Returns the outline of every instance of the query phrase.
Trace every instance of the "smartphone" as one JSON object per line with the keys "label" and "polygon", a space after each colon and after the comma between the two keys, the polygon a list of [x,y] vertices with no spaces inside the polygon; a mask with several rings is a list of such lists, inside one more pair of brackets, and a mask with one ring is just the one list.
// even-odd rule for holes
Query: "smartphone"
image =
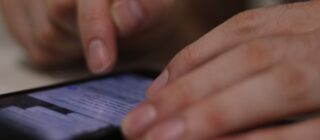
{"label": "smartphone", "polygon": [[155,74],[148,72],[134,72],[132,73],[122,73],[105,76],[96,77],[62,84],[8,94],[0,97],[0,139],[4,139],[45,140],[93,140],[97,139],[112,140],[119,140],[123,139],[119,128],[121,121],[127,113],[131,110],[138,104],[145,99],[145,93]]}

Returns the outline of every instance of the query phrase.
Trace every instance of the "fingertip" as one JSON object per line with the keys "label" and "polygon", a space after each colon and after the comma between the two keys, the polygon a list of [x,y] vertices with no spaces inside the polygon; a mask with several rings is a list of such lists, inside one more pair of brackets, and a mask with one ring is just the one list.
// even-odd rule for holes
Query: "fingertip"
{"label": "fingertip", "polygon": [[112,70],[114,64],[112,56],[110,51],[108,51],[108,46],[104,45],[106,44],[102,42],[104,41],[98,40],[95,40],[91,41],[88,47],[88,55],[87,60],[89,68],[94,74],[99,74],[106,73]]}
{"label": "fingertip", "polygon": [[169,81],[169,72],[166,68],[160,75],[160,77],[159,75],[157,79],[156,77],[156,80],[152,83],[147,92],[147,97],[151,98],[153,96],[159,92]]}
{"label": "fingertip", "polygon": [[112,17],[119,31],[121,36],[127,36],[131,34],[132,32],[136,31],[139,26],[143,23],[145,15],[141,5],[137,0],[118,0],[113,3],[111,10]]}
{"label": "fingertip", "polygon": [[112,22],[111,18],[109,14],[109,3],[104,0],[86,1],[88,0],[78,0],[78,20],[79,28],[86,58],[87,64],[91,72],[95,74],[101,74],[109,72],[112,70],[115,64],[117,57],[116,39],[116,35],[114,29],[115,28]]}
{"label": "fingertip", "polygon": [[137,107],[131,112],[126,116],[122,122],[122,130],[125,135],[130,138],[136,138],[140,136],[146,129],[152,125],[153,121],[155,121],[157,116],[157,111],[155,107],[153,105],[149,104],[141,104],[141,105]]}

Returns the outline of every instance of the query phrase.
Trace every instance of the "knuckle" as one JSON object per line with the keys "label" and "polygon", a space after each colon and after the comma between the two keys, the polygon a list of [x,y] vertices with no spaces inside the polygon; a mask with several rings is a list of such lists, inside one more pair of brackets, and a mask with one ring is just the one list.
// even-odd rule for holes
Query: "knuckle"
{"label": "knuckle", "polygon": [[247,11],[240,13],[233,17],[231,19],[228,23],[227,21],[227,25],[235,30],[236,33],[241,34],[245,34],[252,32],[259,26],[259,22],[261,19],[261,14],[257,11],[259,10],[250,10],[248,11]]}
{"label": "knuckle", "polygon": [[253,41],[252,41],[248,43],[243,45],[244,46],[239,49],[240,56],[244,64],[250,68],[259,68],[264,66],[267,64],[272,62],[274,53],[274,48],[268,45],[269,44],[264,41],[259,40]]}
{"label": "knuckle", "polygon": [[[91,9],[91,11],[83,12],[79,12],[80,16],[78,17],[82,20],[93,24],[99,23],[99,22],[105,20],[101,18],[101,15],[99,9]],[[98,25],[100,24],[96,24]]]}
{"label": "knuckle", "polygon": [[304,39],[301,42],[305,44],[300,46],[304,46],[304,50],[305,49],[307,53],[306,52],[306,56],[313,56],[314,60],[318,60],[319,56],[320,49],[319,45],[320,47],[320,42],[318,40],[320,36],[320,30],[318,29],[312,32],[307,34],[307,37],[303,38],[304,37],[300,37]]}
{"label": "knuckle", "polygon": [[169,87],[169,90],[176,94],[177,98],[183,102],[182,104],[186,105],[190,103],[194,98],[193,94],[194,95],[195,94],[192,89],[193,88],[191,88],[184,82],[178,81],[174,83],[172,87]]}
{"label": "knuckle", "polygon": [[193,47],[188,47],[184,49],[173,59],[173,61],[168,64],[167,68],[170,74],[170,78],[172,79],[177,77],[179,74],[184,73],[187,71],[191,70],[192,68],[198,64],[198,60],[200,57],[198,54],[197,50],[192,48]]}
{"label": "knuckle", "polygon": [[[225,108],[221,108],[222,106],[218,104],[214,103],[215,104],[211,104],[212,106],[203,107],[199,108],[192,108],[181,114],[181,118],[186,124],[187,133],[191,132],[192,133],[197,133],[200,131],[196,129],[198,128],[202,128],[202,130],[209,130],[216,135],[220,135],[225,132],[230,131],[230,128],[231,124],[229,120],[230,118],[226,112]],[[221,107],[216,107],[219,106]]]}
{"label": "knuckle", "polygon": [[54,17],[56,17],[60,18],[65,17],[71,14],[74,8],[74,3],[73,5],[72,0],[52,0],[52,1],[49,6],[49,7],[50,14]]}
{"label": "knuckle", "polygon": [[[280,24],[276,22],[271,26],[270,30],[276,34],[284,34],[289,35],[303,33],[309,32],[314,30],[314,26],[309,23],[302,23],[307,21],[300,21],[300,19],[288,19],[291,21],[285,24]],[[309,25],[311,26],[306,26]]]}
{"label": "knuckle", "polygon": [[35,36],[35,40],[41,47],[50,45],[52,43],[57,40],[58,36],[59,37],[57,33],[56,28],[55,30],[52,26],[48,26],[44,28],[39,28],[37,32],[36,30]]}
{"label": "knuckle", "polygon": [[227,111],[223,110],[226,108],[223,108],[217,104],[213,104],[215,105],[210,108],[210,113],[201,114],[203,114],[204,120],[201,122],[206,123],[201,125],[206,126],[207,126],[206,128],[218,127],[219,129],[217,133],[221,132],[225,132],[229,130],[227,129],[230,129],[230,124],[231,126],[229,119],[231,117],[228,117]]}
{"label": "knuckle", "polygon": [[159,114],[159,116],[163,116],[161,117],[168,115],[168,113],[171,113],[177,110],[179,110],[189,105],[193,100],[194,99],[189,96],[188,90],[186,86],[180,86],[175,84],[168,87],[161,92],[157,98],[152,98],[149,100],[152,105],[158,110]]}
{"label": "knuckle", "polygon": [[297,101],[304,101],[307,96],[306,91],[307,84],[307,80],[308,80],[306,75],[305,72],[298,68],[294,66],[290,65],[284,65],[286,66],[282,66],[279,70],[275,72],[275,76],[274,74],[276,80],[279,81],[281,90],[283,90],[283,98],[288,101],[291,102],[291,101],[296,104],[300,102]]}

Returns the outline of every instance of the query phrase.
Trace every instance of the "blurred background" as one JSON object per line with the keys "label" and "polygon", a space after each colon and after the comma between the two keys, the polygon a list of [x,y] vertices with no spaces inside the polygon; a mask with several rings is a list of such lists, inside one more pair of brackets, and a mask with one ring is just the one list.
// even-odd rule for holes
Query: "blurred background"
{"label": "blurred background", "polygon": [[[78,79],[90,75],[84,66],[76,66],[69,68],[65,69],[53,70],[40,70],[35,68],[30,65],[28,61],[21,48],[10,36],[3,21],[2,16],[0,19],[0,94],[6,93],[14,91],[32,88],[61,82],[66,81],[73,79]],[[246,7],[251,8],[260,7],[262,6],[278,4],[282,1],[278,0],[251,0]]]}
{"label": "blurred background", "polygon": [[37,87],[54,84],[57,83],[69,80],[74,79],[85,77],[89,75],[84,67],[78,66],[66,69],[54,70],[51,71],[47,70],[40,70],[35,68],[30,65],[23,51],[19,45],[13,40],[7,30],[4,22],[1,15],[0,22],[0,94]]}

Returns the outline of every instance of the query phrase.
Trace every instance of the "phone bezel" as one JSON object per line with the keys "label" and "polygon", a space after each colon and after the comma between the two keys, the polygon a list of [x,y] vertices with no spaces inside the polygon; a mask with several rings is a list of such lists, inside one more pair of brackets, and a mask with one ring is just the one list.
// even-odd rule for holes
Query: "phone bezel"
{"label": "phone bezel", "polygon": [[102,79],[118,75],[125,74],[130,74],[128,73],[134,74],[141,75],[145,77],[154,79],[157,75],[159,73],[155,72],[149,71],[144,71],[140,70],[142,71],[124,72],[120,72],[108,74],[95,76],[92,76],[85,78],[74,80],[64,82],[51,85],[35,88],[28,89],[24,90],[17,91],[5,93],[4,92],[1,96],[0,94],[0,98],[15,96],[23,94],[28,94],[33,92],[37,92],[45,90],[48,90],[61,87],[75,84],[79,84],[90,81]]}
{"label": "phone bezel", "polygon": [[[79,79],[51,85],[42,87],[29,89],[13,92],[6,93],[2,95],[0,95],[0,100],[4,98],[15,98],[15,96],[20,97],[20,96],[36,92],[58,88],[71,85],[79,84],[96,80],[103,79],[114,76],[124,74],[134,74],[153,79],[157,76],[157,72],[148,71],[144,71],[140,70],[141,71],[125,72],[119,72],[110,74],[95,76],[93,76],[86,78]],[[1,122],[0,123],[0,130],[5,131],[4,135],[0,135],[0,138],[20,139],[22,138],[28,140],[38,139],[35,137],[16,130],[8,126]],[[119,128],[116,128],[106,135],[101,135],[89,136],[92,134],[83,135],[83,137],[79,137],[74,140],[88,140],[86,139],[93,140],[98,140],[102,139],[111,138],[114,140],[122,140],[123,138]]]}

